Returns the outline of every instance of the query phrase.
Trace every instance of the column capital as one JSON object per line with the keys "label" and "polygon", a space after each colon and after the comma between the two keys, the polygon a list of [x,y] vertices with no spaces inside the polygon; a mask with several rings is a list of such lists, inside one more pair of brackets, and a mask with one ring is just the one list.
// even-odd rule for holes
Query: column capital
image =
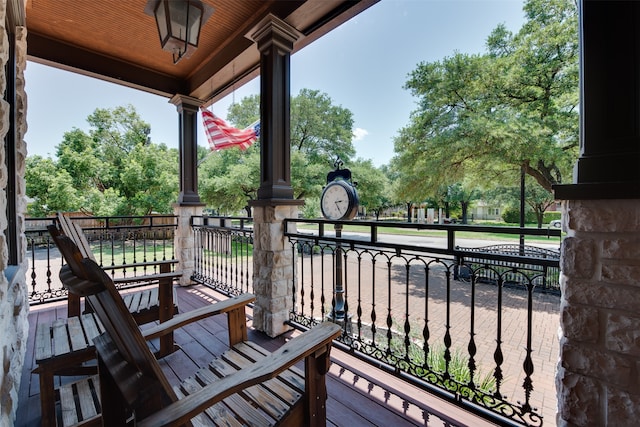
{"label": "column capital", "polygon": [[304,37],[303,33],[283,20],[272,14],[268,14],[244,36],[257,43],[259,51],[263,51],[274,45],[285,52],[291,52],[296,41]]}
{"label": "column capital", "polygon": [[197,111],[204,102],[200,99],[188,96],[186,95],[176,94],[168,101],[177,107],[179,112],[181,108],[191,111]]}

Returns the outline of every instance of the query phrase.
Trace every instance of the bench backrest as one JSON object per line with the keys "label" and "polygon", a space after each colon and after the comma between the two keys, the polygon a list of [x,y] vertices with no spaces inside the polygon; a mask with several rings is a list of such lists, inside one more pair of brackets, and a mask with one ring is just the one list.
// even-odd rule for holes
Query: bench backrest
{"label": "bench backrest", "polygon": [[[99,369],[107,369],[113,379],[113,384],[101,384],[101,394],[108,393],[109,397],[108,401],[103,401],[103,420],[118,423],[127,419],[128,410],[135,410],[137,416],[144,417],[178,399],[148,346],[140,330],[110,278],[94,260],[84,257],[77,245],[68,236],[58,233],[51,233],[54,240],[67,262],[61,269],[60,278],[69,291],[86,298],[105,328],[106,333],[99,337],[103,348],[101,356]],[[98,339],[93,341],[98,349]],[[110,349],[104,354],[104,348]]]}

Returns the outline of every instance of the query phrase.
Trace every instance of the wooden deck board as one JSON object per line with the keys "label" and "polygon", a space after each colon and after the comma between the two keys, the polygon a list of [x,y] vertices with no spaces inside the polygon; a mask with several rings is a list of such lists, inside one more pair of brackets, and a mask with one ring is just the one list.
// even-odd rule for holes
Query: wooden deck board
{"label": "wooden deck board", "polygon": [[[442,401],[392,375],[383,372],[335,348],[331,351],[333,364],[326,378],[328,394],[327,406],[328,426],[346,426],[350,427],[369,426],[488,426],[492,425]],[[206,366],[228,348],[226,316],[217,316],[181,328],[173,337],[180,348],[173,354],[161,359],[160,363],[170,381],[175,384],[194,374],[198,368]],[[49,322],[57,318],[66,317],[66,302],[33,308],[29,316],[30,328],[15,427],[31,427],[40,425],[40,409],[38,376],[30,373],[35,366],[35,331],[37,322]],[[224,298],[205,287],[195,286],[187,288],[178,288],[178,298],[181,311],[188,311],[213,301]],[[260,332],[249,329],[250,340],[272,352],[298,332],[294,332],[272,339]],[[446,421],[440,420],[437,414],[446,414],[452,418]],[[67,382],[78,378],[63,377],[62,381]],[[151,345],[156,349],[160,343],[156,339]],[[423,412],[431,414],[425,422]],[[252,313],[250,309],[247,314],[251,317]]]}

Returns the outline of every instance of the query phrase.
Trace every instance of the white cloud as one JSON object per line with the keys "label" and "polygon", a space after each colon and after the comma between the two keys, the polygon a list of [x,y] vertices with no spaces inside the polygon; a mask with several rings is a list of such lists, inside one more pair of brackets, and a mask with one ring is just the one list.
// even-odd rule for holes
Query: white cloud
{"label": "white cloud", "polygon": [[367,130],[360,128],[355,128],[353,134],[355,142],[363,139],[367,136],[369,132]]}

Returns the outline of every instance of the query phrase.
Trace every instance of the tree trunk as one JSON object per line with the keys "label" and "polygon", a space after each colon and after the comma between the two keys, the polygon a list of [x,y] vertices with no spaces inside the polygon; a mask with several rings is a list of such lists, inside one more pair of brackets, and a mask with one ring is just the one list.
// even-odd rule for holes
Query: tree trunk
{"label": "tree trunk", "polygon": [[468,223],[467,219],[469,202],[465,202],[461,201],[462,219],[462,224],[466,224]]}
{"label": "tree trunk", "polygon": [[539,229],[543,228],[542,227],[543,222],[544,218],[544,209],[540,208],[537,208],[535,212],[536,214],[537,224]]}

